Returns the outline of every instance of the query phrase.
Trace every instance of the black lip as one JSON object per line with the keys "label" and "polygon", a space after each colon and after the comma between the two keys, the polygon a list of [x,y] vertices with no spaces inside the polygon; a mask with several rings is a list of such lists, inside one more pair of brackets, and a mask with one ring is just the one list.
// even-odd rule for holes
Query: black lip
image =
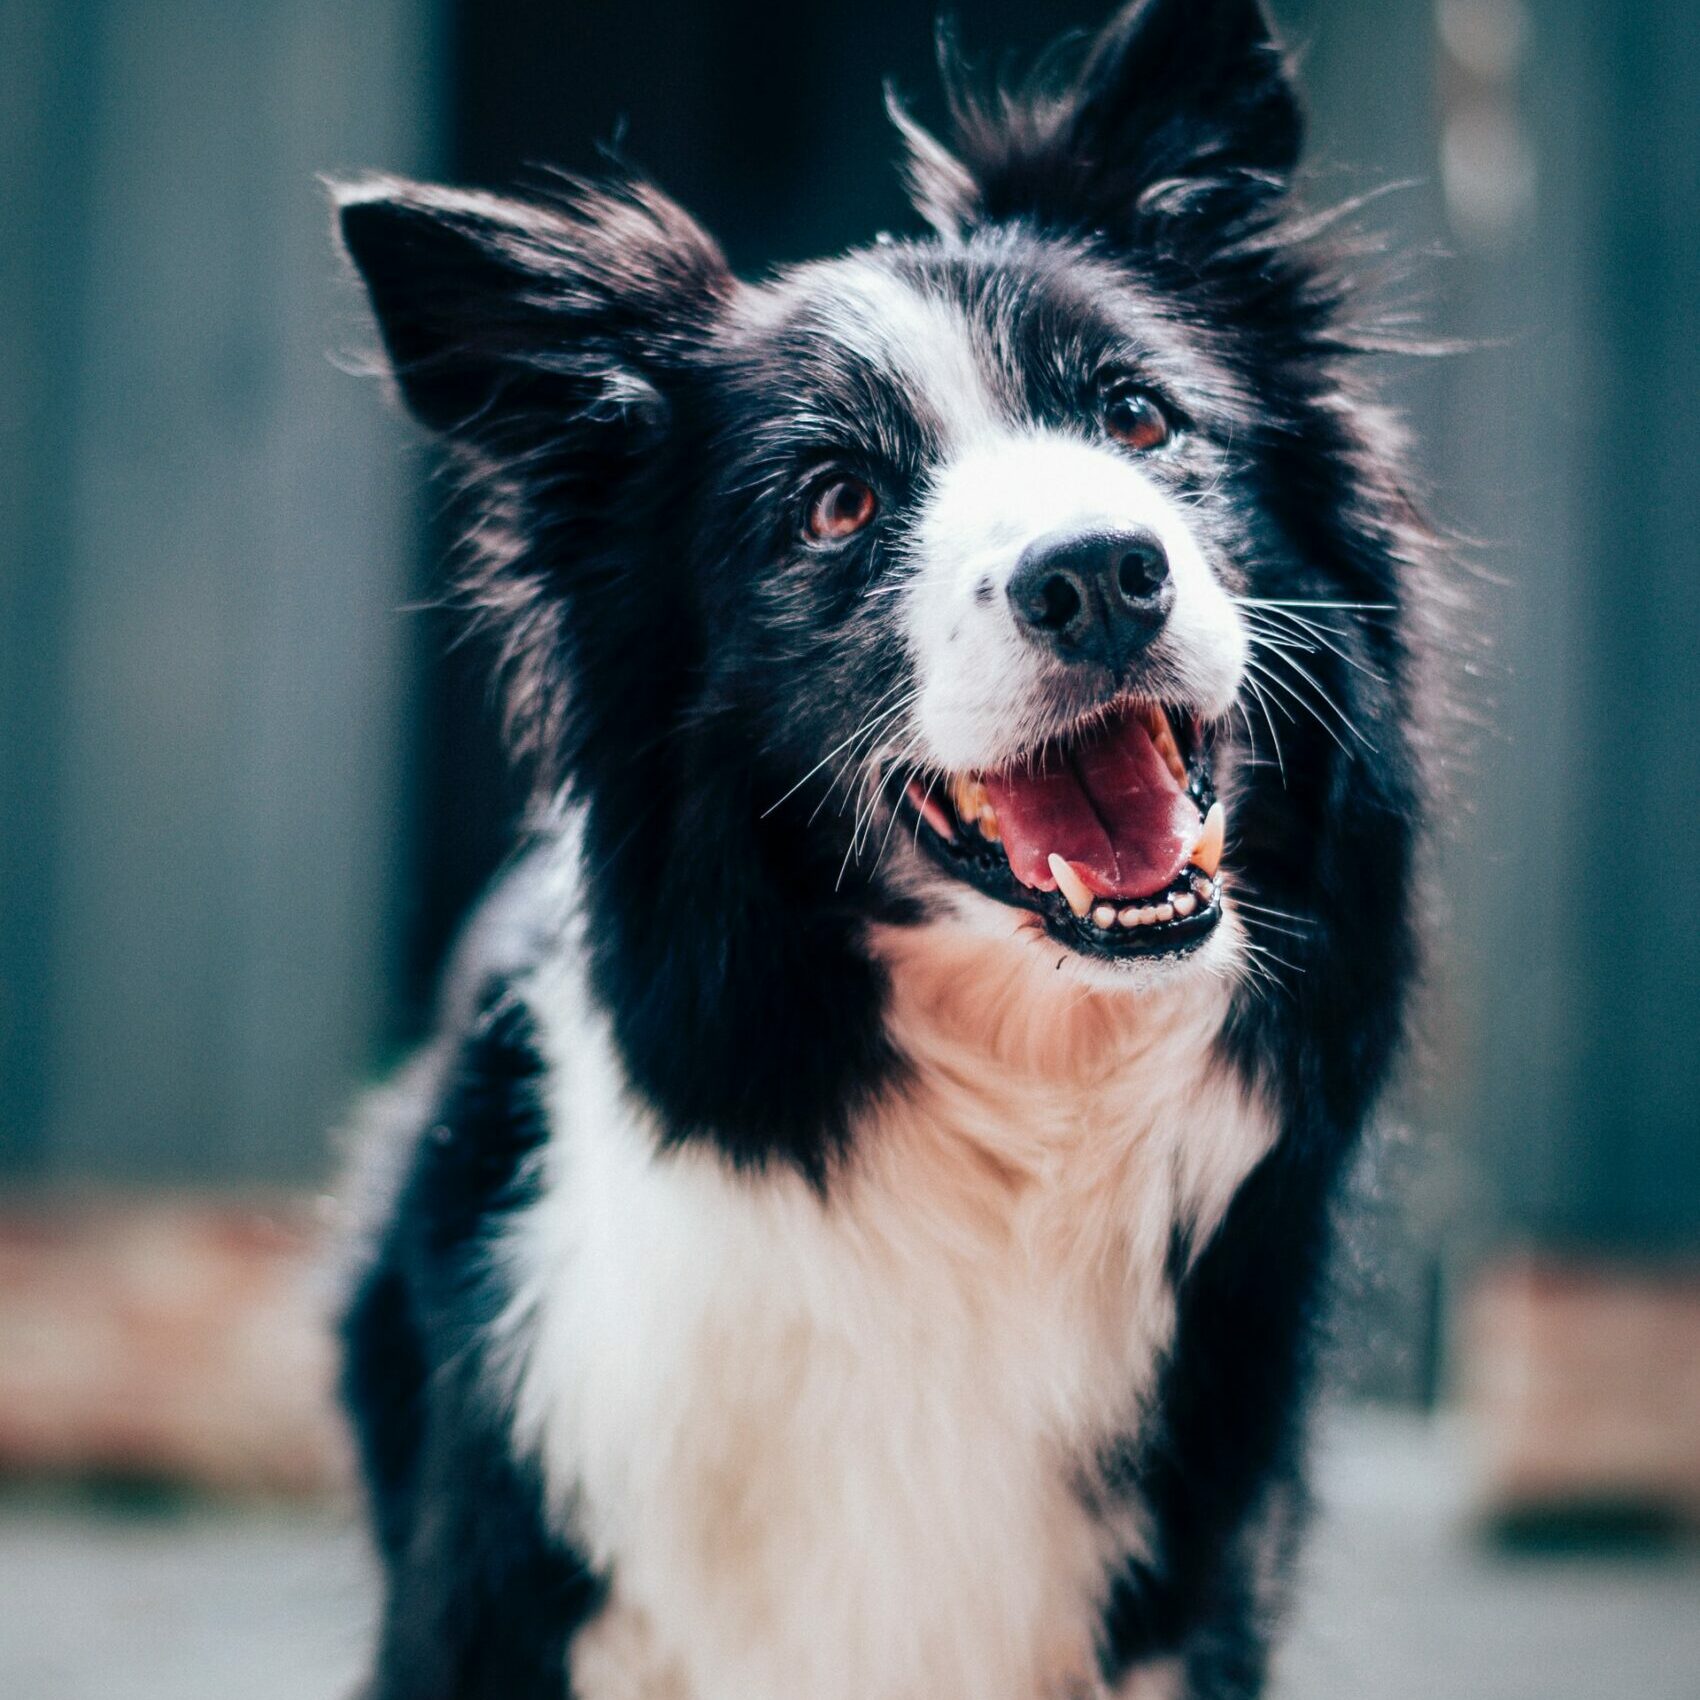
{"label": "black lip", "polygon": [[[982,837],[978,831],[957,820],[955,840],[945,838],[920,814],[904,785],[898,785],[891,800],[934,863],[991,899],[1041,917],[1049,936],[1077,954],[1115,962],[1181,957],[1201,947],[1221,923],[1223,912],[1220,897],[1204,900],[1193,915],[1130,929],[1103,929],[1075,915],[1060,892],[1034,891],[1016,878],[1002,847]],[[1216,801],[1207,737],[1199,735],[1186,755],[1189,779],[1187,792],[1199,807],[1201,821]],[[1190,882],[1202,872],[1188,867],[1166,891],[1141,901],[1156,903],[1181,888],[1198,889]]]}

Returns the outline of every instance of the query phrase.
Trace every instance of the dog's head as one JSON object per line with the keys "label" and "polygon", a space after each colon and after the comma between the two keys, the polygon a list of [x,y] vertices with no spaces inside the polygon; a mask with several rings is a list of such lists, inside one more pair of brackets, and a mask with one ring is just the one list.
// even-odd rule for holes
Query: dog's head
{"label": "dog's head", "polygon": [[[385,180],[344,190],[341,219],[407,402],[460,449],[479,497],[473,591],[510,646],[515,718],[550,784],[574,789],[587,808],[594,903],[620,916],[621,949],[676,974],[681,930],[703,930],[770,965],[852,955],[869,918],[958,922],[1132,985],[1245,957],[1257,927],[1221,924],[1242,898],[1313,919],[1356,836],[1346,816],[1391,805],[1359,759],[1395,712],[1398,498],[1353,374],[1340,294],[1287,205],[1302,121],[1258,0],[1136,0],[1109,24],[1062,87],[983,100],[957,86],[947,140],[934,140],[894,106],[926,239],[891,241],[745,284],[687,215],[642,182],[566,186],[553,201],[524,203]],[[738,972],[721,943],[711,985]]]}

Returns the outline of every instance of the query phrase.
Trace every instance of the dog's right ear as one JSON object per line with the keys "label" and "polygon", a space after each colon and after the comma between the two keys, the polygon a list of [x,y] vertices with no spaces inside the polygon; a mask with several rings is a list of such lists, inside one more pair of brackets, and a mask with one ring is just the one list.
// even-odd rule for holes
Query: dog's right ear
{"label": "dog's right ear", "polygon": [[981,91],[973,87],[948,37],[940,42],[952,125],[943,143],[924,131],[889,94],[887,103],[906,140],[911,195],[922,214],[942,233],[957,235],[981,225],[1025,219],[1051,230],[1099,234],[1117,243],[1143,237],[1166,249],[1257,221],[1287,191],[1298,158],[1304,124],[1286,61],[1262,0],[1126,0],[1084,52],[1071,74],[1058,76],[1066,60],[1053,52],[1026,88]]}
{"label": "dog's right ear", "polygon": [[405,400],[422,423],[460,443],[496,453],[525,453],[560,436],[571,424],[630,417],[661,408],[667,377],[680,366],[735,286],[719,248],[680,208],[648,185],[627,179],[605,187],[566,182],[559,200],[524,201],[387,178],[332,185],[343,243],[366,285],[389,360]]}

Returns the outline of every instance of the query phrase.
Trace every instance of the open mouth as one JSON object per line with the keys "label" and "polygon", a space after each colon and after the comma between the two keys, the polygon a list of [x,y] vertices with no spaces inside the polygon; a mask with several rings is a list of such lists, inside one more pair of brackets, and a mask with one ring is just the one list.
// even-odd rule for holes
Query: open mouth
{"label": "open mouth", "polygon": [[1194,715],[1125,697],[1063,737],[1050,741],[1012,769],[910,778],[899,803],[913,819],[918,839],[940,865],[986,895],[1039,916],[1050,934],[1077,951],[1119,959],[1181,955],[1202,945],[1222,918],[1221,863],[1226,819],[1212,782],[1207,731]]}

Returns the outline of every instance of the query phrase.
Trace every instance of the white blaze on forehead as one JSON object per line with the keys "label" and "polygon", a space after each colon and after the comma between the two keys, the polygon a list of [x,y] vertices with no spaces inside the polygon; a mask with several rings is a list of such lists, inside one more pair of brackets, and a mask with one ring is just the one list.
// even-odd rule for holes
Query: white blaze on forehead
{"label": "white blaze on forehead", "polygon": [[845,349],[876,368],[901,390],[920,417],[939,428],[947,447],[961,447],[998,429],[1004,420],[976,348],[973,325],[960,305],[868,262],[853,259],[834,266],[828,276],[830,300],[824,312],[828,331]]}
{"label": "white blaze on forehead", "polygon": [[1167,628],[1147,659],[1161,677],[1163,698],[1189,704],[1212,718],[1230,711],[1241,682],[1247,647],[1240,618],[1201,550],[1184,508],[1125,454],[1082,437],[1050,429],[989,431],[944,459],[921,503],[911,543],[905,609],[907,636],[921,692],[916,714],[933,761],[950,769],[993,768],[1028,752],[1043,730],[1046,657],[1020,630],[1007,600],[1007,584],[1025,549],[1042,538],[1093,532],[1145,532],[1155,536],[1167,554],[1175,596]]}

